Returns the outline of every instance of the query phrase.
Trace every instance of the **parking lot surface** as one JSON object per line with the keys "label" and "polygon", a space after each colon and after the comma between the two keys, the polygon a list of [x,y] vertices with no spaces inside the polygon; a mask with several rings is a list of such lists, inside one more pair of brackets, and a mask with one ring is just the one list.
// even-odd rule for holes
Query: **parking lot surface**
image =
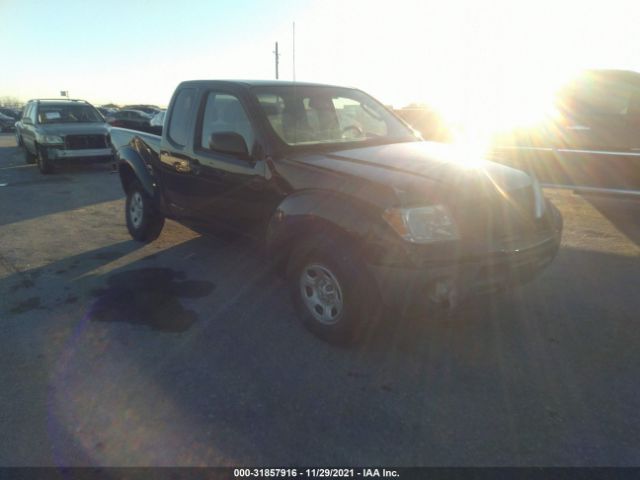
{"label": "parking lot surface", "polygon": [[25,163],[11,133],[0,136],[0,465],[456,465],[640,465],[640,224],[640,201],[578,196],[566,191],[547,191],[565,216],[563,245],[554,263],[535,281],[512,292],[465,305],[455,314],[387,319],[364,344],[350,349],[331,346],[310,335],[295,318],[285,285],[246,241],[202,236],[169,221],[159,239],[148,246],[131,241],[124,223],[124,200],[118,177],[107,166],[67,167],[47,177]]}

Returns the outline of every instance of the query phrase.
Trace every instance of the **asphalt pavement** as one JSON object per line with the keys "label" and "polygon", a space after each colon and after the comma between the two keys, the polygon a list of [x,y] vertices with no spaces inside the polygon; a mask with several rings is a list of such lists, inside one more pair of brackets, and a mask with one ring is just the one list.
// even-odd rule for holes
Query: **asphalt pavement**
{"label": "asphalt pavement", "polygon": [[465,305],[454,314],[386,319],[363,345],[348,349],[327,345],[306,331],[295,317],[285,285],[247,241],[202,236],[170,221],[158,240],[147,246],[131,241],[124,224],[124,200],[119,180],[108,165],[64,168],[47,177],[25,162],[11,134],[1,134],[0,147],[0,466],[89,465],[112,466],[149,465],[324,465],[465,466],[476,465],[615,466],[640,465],[640,201],[579,196],[563,191],[547,191],[565,216],[564,242],[556,260],[539,278],[522,288]]}

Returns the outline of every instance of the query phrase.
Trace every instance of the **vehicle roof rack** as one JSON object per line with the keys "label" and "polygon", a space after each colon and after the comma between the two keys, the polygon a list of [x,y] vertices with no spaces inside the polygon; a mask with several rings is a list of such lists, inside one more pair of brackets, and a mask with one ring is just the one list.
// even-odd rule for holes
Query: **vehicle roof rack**
{"label": "vehicle roof rack", "polygon": [[39,98],[35,99],[32,99],[27,102],[29,102],[33,101],[37,102],[42,101],[69,101],[73,102],[90,103],[85,100],[81,99],[77,99],[59,98]]}

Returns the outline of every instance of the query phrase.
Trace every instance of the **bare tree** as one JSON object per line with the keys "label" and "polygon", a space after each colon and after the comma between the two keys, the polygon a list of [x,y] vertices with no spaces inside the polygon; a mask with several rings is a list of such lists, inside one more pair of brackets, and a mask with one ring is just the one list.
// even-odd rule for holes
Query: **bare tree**
{"label": "bare tree", "polygon": [[24,104],[17,97],[9,96],[4,96],[0,97],[0,106],[5,107],[20,107]]}

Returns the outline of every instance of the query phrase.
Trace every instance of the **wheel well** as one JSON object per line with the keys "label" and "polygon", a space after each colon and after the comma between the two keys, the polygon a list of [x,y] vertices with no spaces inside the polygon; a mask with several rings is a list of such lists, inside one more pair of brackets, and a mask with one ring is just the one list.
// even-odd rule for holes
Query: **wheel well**
{"label": "wheel well", "polygon": [[283,275],[286,271],[288,262],[295,247],[308,238],[319,235],[332,238],[335,242],[350,248],[355,244],[356,240],[338,226],[327,221],[323,221],[310,226],[304,222],[300,225],[289,235],[287,235],[270,248],[269,256],[274,259],[277,271]]}

